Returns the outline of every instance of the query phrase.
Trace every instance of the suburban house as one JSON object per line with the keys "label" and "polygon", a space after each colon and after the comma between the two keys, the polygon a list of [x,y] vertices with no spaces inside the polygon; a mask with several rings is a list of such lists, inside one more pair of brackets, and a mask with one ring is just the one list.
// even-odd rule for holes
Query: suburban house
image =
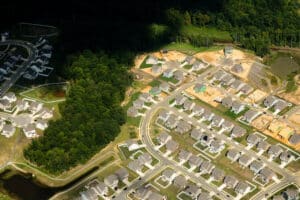
{"label": "suburban house", "polygon": [[184,77],[184,73],[181,71],[180,70],[176,70],[173,74],[174,78],[179,81],[181,81],[179,82],[183,81]]}
{"label": "suburban house", "polygon": [[173,71],[175,71],[171,68],[166,69],[163,73],[163,77],[169,78],[173,77]]}
{"label": "suburban house", "polygon": [[215,114],[210,111],[206,109],[205,110],[202,116],[202,118],[206,121],[211,121],[214,116],[214,115]]}
{"label": "suburban house", "polygon": [[104,183],[108,186],[113,189],[117,188],[119,182],[118,177],[114,174],[112,174],[110,175],[105,178],[104,179]]}
{"label": "suburban house", "polygon": [[234,125],[234,124],[229,121],[225,120],[222,124],[223,125],[221,125],[223,130],[227,131],[231,131],[233,129]]}
{"label": "suburban house", "polygon": [[277,158],[282,152],[283,154],[283,150],[282,147],[281,147],[278,145],[273,145],[269,148],[268,153],[268,155],[273,158]]}
{"label": "suburban house", "polygon": [[176,95],[175,101],[176,105],[183,105],[184,103],[187,99],[186,97],[182,95],[178,95],[177,97]]}
{"label": "suburban house", "polygon": [[225,184],[227,188],[231,189],[235,188],[239,181],[238,180],[238,179],[231,175],[226,175],[224,179],[224,184]]}
{"label": "suburban house", "polygon": [[154,65],[158,64],[158,59],[154,56],[150,55],[146,60],[146,64],[149,65]]}
{"label": "suburban house", "polygon": [[198,200],[212,200],[212,198],[208,192],[201,192],[197,199]]}
{"label": "suburban house", "polygon": [[26,137],[29,138],[33,138],[38,137],[37,132],[36,134],[36,129],[35,124],[31,124],[27,125],[27,126],[23,128],[23,131]]}
{"label": "suburban house", "polygon": [[200,140],[200,139],[202,136],[203,135],[200,129],[198,129],[194,128],[191,132],[191,137],[196,140]]}
{"label": "suburban house", "polygon": [[152,96],[156,96],[160,94],[161,92],[161,90],[159,86],[154,86],[156,87],[152,87],[149,92]]}
{"label": "suburban house", "polygon": [[228,108],[231,108],[232,106],[233,101],[231,97],[227,96],[228,97],[224,97],[221,101],[221,103],[224,107]]}
{"label": "suburban house", "polygon": [[295,134],[292,135],[289,139],[289,143],[293,145],[298,145],[300,142],[300,134],[295,133]]}
{"label": "suburban house", "polygon": [[84,200],[98,200],[98,196],[95,190],[91,189],[90,189],[88,190],[87,190],[80,192],[81,199]]}
{"label": "suburban house", "polygon": [[245,109],[245,105],[241,103],[238,101],[233,101],[231,111],[235,113],[235,114],[239,114],[241,112]]}
{"label": "suburban house", "polygon": [[224,121],[225,120],[221,117],[217,115],[215,115],[212,120],[211,126],[212,125],[214,127],[221,127],[221,126]]}
{"label": "suburban house", "polygon": [[148,103],[152,101],[152,98],[150,94],[148,93],[142,93],[141,95],[140,93],[139,99],[143,101]]}
{"label": "suburban house", "polygon": [[204,109],[204,108],[198,105],[195,105],[192,109],[192,111],[195,117],[196,116],[201,116],[202,113],[203,115]]}
{"label": "suburban house", "polygon": [[283,197],[287,200],[298,200],[300,199],[299,190],[292,188],[288,188],[287,190],[283,192]]}
{"label": "suburban house", "polygon": [[212,153],[218,153],[224,149],[225,147],[225,146],[221,141],[217,140],[213,140],[210,145],[209,147],[209,151]]}
{"label": "suburban house", "polygon": [[206,146],[210,146],[210,145],[214,139],[211,134],[210,136],[208,133],[204,133],[201,138],[200,140],[201,144],[201,145],[205,147]]}
{"label": "suburban house", "polygon": [[239,126],[234,126],[231,132],[231,137],[234,138],[239,138],[243,136],[247,133],[246,129],[243,128]]}
{"label": "suburban house", "polygon": [[177,118],[178,117],[173,114],[171,114],[166,122],[165,121],[165,126],[170,129],[174,129],[177,125],[179,121]]}
{"label": "suburban house", "polygon": [[257,146],[257,150],[262,151],[263,151],[263,152],[268,150],[271,145],[266,141],[265,140],[261,140],[263,141],[258,142]]}
{"label": "suburban house", "polygon": [[203,161],[200,167],[200,172],[206,174],[210,174],[215,167],[210,161],[206,161],[205,159],[204,163]]}
{"label": "suburban house", "polygon": [[189,194],[188,195],[194,199],[196,199],[199,194],[201,193],[201,188],[193,184],[188,184],[185,190],[185,193]]}
{"label": "suburban house", "polygon": [[134,197],[135,198],[139,200],[147,200],[152,192],[150,189],[145,187],[146,186],[142,186],[140,187],[135,190]]}
{"label": "suburban house", "polygon": [[162,178],[163,180],[168,182],[172,182],[177,175],[175,171],[172,169],[167,169],[163,171],[162,174]]}
{"label": "suburban house", "polygon": [[187,184],[187,180],[186,180],[185,176],[181,175],[178,176],[177,175],[173,181],[174,186],[181,189],[185,188]]}
{"label": "suburban house", "polygon": [[241,155],[241,156],[238,161],[240,165],[242,165],[244,167],[248,167],[252,161],[252,158],[248,156],[245,154]]}
{"label": "suburban house", "polygon": [[222,170],[218,168],[214,168],[211,173],[211,177],[212,177],[214,181],[218,181],[219,182],[223,181],[223,180],[225,176],[225,172]]}
{"label": "suburban house", "polygon": [[249,123],[250,123],[257,117],[261,114],[261,112],[253,110],[249,110],[244,114],[243,119],[243,120]]}
{"label": "suburban house", "polygon": [[261,141],[261,138],[255,134],[249,134],[246,140],[247,140],[248,145],[255,146],[257,143]]}
{"label": "suburban house", "polygon": [[220,81],[221,85],[223,85],[228,86],[234,82],[235,78],[230,74],[226,74]]}
{"label": "suburban house", "polygon": [[139,145],[137,141],[133,139],[130,139],[126,141],[125,142],[123,145],[123,146],[127,147],[129,151],[133,151],[141,148],[141,147],[140,143]]}
{"label": "suburban house", "polygon": [[161,83],[159,87],[161,91],[168,92],[169,92],[170,88],[170,85],[166,82],[162,82],[164,83]]}
{"label": "suburban house", "polygon": [[165,132],[161,133],[157,136],[157,140],[162,146],[162,144],[166,144],[168,141],[172,139],[172,136],[168,134]]}
{"label": "suburban house", "polygon": [[187,151],[183,149],[178,153],[178,158],[180,161],[181,162],[186,162],[190,157],[192,155],[191,152]]}
{"label": "suburban house", "polygon": [[275,178],[277,178],[277,176],[275,172],[274,172],[270,169],[266,167],[264,168],[259,172],[259,176],[264,183],[268,183],[270,181]]}
{"label": "suburban house", "polygon": [[240,80],[237,79],[229,86],[236,91],[240,91],[240,90],[244,85],[245,83]]}
{"label": "suburban house", "polygon": [[41,110],[43,106],[43,104],[39,102],[33,101],[31,102],[30,103],[29,110],[33,113],[35,113]]}
{"label": "suburban house", "polygon": [[268,96],[264,101],[263,103],[265,107],[269,108],[274,106],[279,100],[277,97],[273,96]]}
{"label": "suburban house", "polygon": [[241,64],[235,64],[235,65],[231,67],[231,71],[235,73],[242,73],[244,70]]}
{"label": "suburban house", "polygon": [[98,194],[96,195],[104,196],[108,194],[108,188],[104,183],[99,181],[98,179],[93,179],[95,180],[91,180],[85,187],[86,188],[89,190],[93,190]]}
{"label": "suburban house", "polygon": [[126,181],[124,182],[128,181],[129,174],[128,170],[124,168],[122,168],[118,169],[115,173],[115,174],[118,178],[119,180],[123,182]]}
{"label": "suburban house", "polygon": [[172,152],[176,151],[179,147],[178,143],[173,140],[169,140],[166,144],[166,148],[167,152],[174,153]]}
{"label": "suburban house", "polygon": [[281,162],[288,163],[295,158],[294,157],[290,152],[291,151],[286,151],[288,150],[285,151],[281,153],[279,159],[280,157]]}
{"label": "suburban house", "polygon": [[11,106],[10,102],[6,99],[0,99],[0,109],[4,109],[3,110],[11,108]]}
{"label": "suburban house", "polygon": [[181,134],[183,134],[191,130],[192,127],[191,124],[190,124],[187,122],[183,120],[180,120],[178,123],[176,128],[175,131]]}
{"label": "suburban house", "polygon": [[195,61],[192,66],[192,70],[194,71],[198,71],[202,69],[204,69],[208,66],[203,63],[204,62]]}
{"label": "suburban house", "polygon": [[195,105],[196,104],[192,101],[187,99],[184,103],[183,106],[184,110],[187,111],[191,111],[192,109]]}
{"label": "suburban house", "polygon": [[264,167],[264,164],[262,162],[255,160],[250,164],[250,169],[255,175],[259,173]]}
{"label": "suburban house", "polygon": [[242,181],[240,181],[235,188],[236,193],[243,195],[248,194],[246,193],[250,192],[250,188],[251,189],[249,185],[246,183]]}
{"label": "suburban house", "polygon": [[137,159],[140,163],[142,165],[151,165],[152,161],[153,161],[152,156],[148,153],[144,153],[140,155],[139,155]]}
{"label": "suburban house", "polygon": [[135,172],[141,173],[139,172],[141,172],[143,167],[138,160],[134,160],[130,162],[129,161],[128,168]]}
{"label": "suburban house", "polygon": [[139,114],[138,110],[136,108],[132,106],[133,107],[129,107],[127,111],[127,115],[130,117],[137,117]]}
{"label": "suburban house", "polygon": [[46,107],[43,107],[39,112],[39,116],[43,119],[49,119],[53,117],[53,109],[50,109]]}
{"label": "suburban house", "polygon": [[233,50],[233,47],[231,46],[226,46],[223,51],[224,51],[224,53],[225,57],[226,57],[232,54]]}
{"label": "suburban house", "polygon": [[19,110],[19,111],[23,111],[27,109],[29,106],[29,105],[28,101],[27,101],[23,99],[19,99],[16,101],[16,105]]}
{"label": "suburban house", "polygon": [[163,121],[165,123],[168,119],[170,115],[170,113],[166,110],[161,110],[158,115],[158,119]]}
{"label": "suburban house", "polygon": [[247,95],[249,94],[254,90],[253,87],[249,86],[251,85],[245,84],[241,87],[240,91],[242,94]]}
{"label": "suburban house", "polygon": [[189,157],[189,165],[192,167],[198,167],[202,164],[203,160],[202,158],[197,156],[193,154]]}
{"label": "suburban house", "polygon": [[16,129],[13,125],[9,124],[4,124],[2,130],[1,134],[8,138],[12,136],[13,136],[14,133]]}
{"label": "suburban house", "polygon": [[278,101],[274,106],[274,108],[275,112],[273,113],[277,114],[284,110],[285,109],[290,106],[289,103],[286,102],[282,100]]}
{"label": "suburban house", "polygon": [[228,150],[228,151],[226,155],[227,158],[234,162],[235,161],[239,159],[240,155],[241,155],[239,151],[235,149],[232,149]]}
{"label": "suburban house", "polygon": [[216,72],[213,77],[213,80],[221,81],[222,78],[228,74],[222,70],[220,70]]}

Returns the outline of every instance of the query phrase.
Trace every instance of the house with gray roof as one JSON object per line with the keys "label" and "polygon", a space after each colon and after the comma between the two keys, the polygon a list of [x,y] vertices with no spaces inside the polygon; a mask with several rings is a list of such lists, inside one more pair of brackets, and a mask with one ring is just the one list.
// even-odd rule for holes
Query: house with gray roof
{"label": "house with gray roof", "polygon": [[139,114],[138,110],[136,108],[132,106],[133,107],[129,107],[127,111],[127,115],[130,117],[137,117]]}
{"label": "house with gray roof", "polygon": [[208,66],[203,63],[204,62],[195,61],[192,66],[192,70],[194,71],[198,71],[202,69],[204,69]]}
{"label": "house with gray roof", "polygon": [[245,70],[244,69],[241,64],[235,64],[235,65],[231,67],[231,71],[235,73],[241,73]]}
{"label": "house with gray roof", "polygon": [[228,97],[224,97],[221,101],[221,103],[224,107],[228,108],[231,108],[232,106],[233,101],[231,97],[230,96],[226,96]]}
{"label": "house with gray roof", "polygon": [[189,65],[190,65],[194,62],[195,58],[192,56],[187,56],[184,60],[183,62],[185,62]]}
{"label": "house with gray roof", "polygon": [[167,68],[179,68],[181,64],[179,61],[175,60],[170,60],[172,61],[168,61],[164,63]]}
{"label": "house with gray roof", "polygon": [[165,125],[167,128],[174,129],[177,125],[179,121],[177,118],[178,117],[173,114],[171,114],[168,119],[165,123]]}
{"label": "house with gray roof", "polygon": [[238,183],[239,182],[237,178],[231,175],[226,175],[224,179],[224,184],[225,184],[227,188],[231,189],[235,188]]}
{"label": "house with gray roof", "polygon": [[155,86],[151,88],[149,92],[152,96],[156,96],[160,94],[161,92],[161,91],[160,87],[156,86]]}
{"label": "house with gray roof", "polygon": [[299,200],[300,198],[299,190],[294,188],[288,188],[287,190],[283,192],[283,197],[287,200]]}
{"label": "house with gray roof", "polygon": [[249,166],[253,159],[249,156],[248,156],[245,154],[241,155],[241,156],[238,161],[240,165],[243,165],[241,166],[245,167]]}
{"label": "house with gray roof", "polygon": [[41,110],[43,106],[43,104],[39,102],[33,101],[30,103],[29,110],[33,113],[35,113]]}
{"label": "house with gray roof", "polygon": [[114,174],[112,174],[110,175],[105,178],[104,179],[104,183],[108,186],[113,189],[117,188],[119,181],[118,177]]}
{"label": "house with gray roof", "polygon": [[262,140],[262,138],[258,136],[257,135],[252,133],[253,134],[249,134],[246,140],[247,140],[247,144],[253,146],[255,145]]}
{"label": "house with gray roof", "polygon": [[183,82],[184,77],[184,73],[180,70],[176,70],[173,74],[174,78],[177,80],[181,82],[182,80]]}
{"label": "house with gray roof", "polygon": [[207,121],[211,121],[214,116],[214,112],[213,114],[210,110],[205,109],[203,114],[202,117],[203,119]]}
{"label": "house with gray roof", "polygon": [[249,110],[244,114],[243,119],[245,121],[249,123],[250,123],[256,118],[260,115],[261,115],[261,112],[255,110],[251,110],[251,109]]}
{"label": "house with gray roof", "polygon": [[128,180],[129,174],[128,170],[125,168],[122,168],[118,169],[115,173],[115,174],[118,178],[119,180],[123,182]]}
{"label": "house with gray roof", "polygon": [[167,121],[170,115],[169,111],[165,110],[161,110],[158,115],[158,119],[162,120],[164,123]]}
{"label": "house with gray roof", "polygon": [[129,161],[128,168],[135,172],[141,172],[143,167],[139,161],[138,160],[134,160],[130,162]]}
{"label": "house with gray roof", "polygon": [[279,100],[278,98],[272,95],[267,97],[266,98],[263,102],[264,106],[269,108],[274,106]]}
{"label": "house with gray roof", "polygon": [[205,191],[201,192],[197,199],[198,200],[212,200],[212,198],[209,194],[208,192],[203,192]]}
{"label": "house with gray roof", "polygon": [[168,141],[172,139],[172,136],[165,132],[161,132],[163,133],[160,133],[157,137],[158,142],[162,145],[162,144],[166,144]]}
{"label": "house with gray roof", "polygon": [[152,191],[147,199],[148,200],[166,200],[166,196],[164,196],[156,192],[154,192]]}
{"label": "house with gray roof", "polygon": [[129,139],[125,141],[124,146],[127,147],[129,151],[133,151],[141,148],[141,145],[139,144],[138,143],[136,140],[132,139]]}
{"label": "house with gray roof", "polygon": [[1,98],[4,99],[5,99],[9,101],[9,103],[12,103],[16,101],[17,99],[16,95],[14,95],[16,94],[12,92],[8,92]]}
{"label": "house with gray roof", "polygon": [[250,164],[250,169],[255,175],[259,173],[264,167],[264,164],[262,162],[255,160]]}
{"label": "house with gray roof", "polygon": [[269,148],[268,153],[268,155],[273,158],[277,158],[283,151],[283,148],[278,145],[273,145]]}
{"label": "house with gray roof", "polygon": [[98,196],[95,190],[93,189],[90,189],[80,192],[80,196],[82,200],[98,200]]}
{"label": "house with gray roof", "polygon": [[183,106],[184,110],[187,111],[191,111],[192,109],[195,105],[196,104],[192,101],[187,99],[184,103]]}
{"label": "house with gray roof", "polygon": [[237,79],[229,86],[236,91],[240,91],[240,89],[246,84],[240,80]]}
{"label": "house with gray roof", "polygon": [[191,124],[190,124],[187,122],[183,120],[180,120],[178,123],[176,128],[175,131],[181,134],[183,134],[191,130],[192,127]]}
{"label": "house with gray roof", "polygon": [[235,188],[235,192],[238,194],[244,195],[248,193],[249,191],[250,193],[250,189],[251,189],[249,185],[245,182],[244,181],[240,181]]}
{"label": "house with gray roof", "polygon": [[166,147],[167,151],[172,153],[178,149],[179,147],[178,143],[173,140],[169,140],[166,144]]}
{"label": "house with gray roof", "polygon": [[162,178],[163,180],[168,182],[172,182],[177,175],[175,171],[173,169],[169,169],[169,168],[165,170],[162,172]]}
{"label": "house with gray roof", "polygon": [[98,194],[96,195],[100,195],[103,196],[108,194],[108,188],[102,181],[101,183],[98,179],[94,179],[90,181],[85,187],[86,188],[89,190],[93,190]]}
{"label": "house with gray roof", "polygon": [[239,114],[241,112],[245,109],[245,105],[242,103],[238,101],[233,101],[231,111],[235,113],[235,114]]}
{"label": "house with gray roof", "polygon": [[150,189],[145,187],[146,186],[142,186],[140,187],[135,190],[134,197],[139,200],[145,200],[143,199],[147,200],[147,199],[150,195],[152,192]]}
{"label": "house with gray roof", "polygon": [[9,109],[11,107],[11,103],[6,99],[0,99],[0,109]]}
{"label": "house with gray roof", "polygon": [[234,82],[235,78],[230,74],[226,74],[220,81],[221,85],[229,86],[230,84]]}
{"label": "house with gray roof", "polygon": [[163,73],[163,77],[169,78],[173,77],[173,71],[175,71],[171,68],[166,69]]}
{"label": "house with gray roof", "polygon": [[215,181],[223,181],[223,180],[225,176],[225,172],[222,170],[218,168],[214,168],[212,171],[211,176]]}
{"label": "house with gray roof", "polygon": [[192,111],[195,117],[196,116],[201,116],[204,112],[204,108],[196,104],[192,109]]}
{"label": "house with gray roof", "polygon": [[288,107],[289,107],[289,103],[288,103],[285,101],[281,100],[279,101],[274,105],[274,109],[276,114],[279,113]]}
{"label": "house with gray roof", "polygon": [[146,64],[151,65],[159,64],[158,63],[158,58],[152,55],[150,55],[146,60]]}
{"label": "house with gray roof", "polygon": [[227,120],[223,120],[225,121],[223,122],[221,128],[222,126],[222,130],[223,129],[226,131],[231,131],[233,129],[234,125],[234,124]]}
{"label": "house with gray roof", "polygon": [[161,73],[162,71],[162,66],[158,64],[154,64],[156,65],[152,65],[151,69],[152,73],[157,74]]}
{"label": "house with gray roof", "polygon": [[259,142],[258,142],[257,146],[257,150],[262,151],[267,151],[271,145],[267,142],[268,141],[263,140]]}
{"label": "house with gray roof", "polygon": [[221,117],[217,115],[215,115],[212,120],[211,125],[214,127],[219,127],[217,128],[221,127],[221,126],[224,121],[225,120]]}
{"label": "house with gray roof", "polygon": [[142,93],[141,95],[140,93],[139,99],[143,101],[148,103],[152,101],[152,98],[150,94],[148,93]]}
{"label": "house with gray roof", "polygon": [[9,124],[4,124],[2,130],[1,135],[5,136],[7,138],[12,137],[14,134],[16,130],[16,129],[13,125]]}
{"label": "house with gray roof", "polygon": [[187,99],[186,97],[182,95],[178,95],[177,97],[176,95],[175,101],[176,105],[183,105],[184,103]]}
{"label": "house with gray roof", "polygon": [[169,92],[170,88],[170,85],[166,82],[162,82],[164,83],[161,83],[159,87],[161,91],[168,92]]}
{"label": "house with gray roof", "polygon": [[225,146],[221,141],[217,140],[213,140],[210,145],[209,148],[209,152],[214,153],[218,153],[222,151],[225,147]]}
{"label": "house with gray roof", "polygon": [[145,164],[151,165],[152,161],[153,161],[152,156],[148,153],[144,153],[142,154],[139,156],[138,156],[137,160],[139,161],[141,165],[147,165]]}
{"label": "house with gray roof", "polygon": [[278,194],[274,196],[273,195],[272,200],[287,200],[280,194]]}
{"label": "house with gray roof", "polygon": [[296,133],[292,135],[289,139],[289,143],[293,145],[298,145],[300,142],[300,134]]}
{"label": "house with gray roof", "polygon": [[191,137],[196,140],[200,140],[203,134],[202,133],[200,129],[198,129],[194,128],[191,132]]}
{"label": "house with gray roof", "polygon": [[187,180],[186,180],[185,176],[181,175],[178,176],[177,175],[173,181],[174,186],[181,189],[185,188],[187,184]]}
{"label": "house with gray roof", "polygon": [[241,87],[240,91],[242,94],[247,95],[249,94],[254,90],[253,87],[249,86],[251,85],[245,84]]}
{"label": "house with gray roof", "polygon": [[290,151],[286,150],[285,151],[281,153],[279,159],[280,157],[281,162],[288,163],[292,160],[293,160],[294,157]]}
{"label": "house with gray roof", "polygon": [[234,138],[238,138],[242,137],[247,133],[246,129],[243,128],[239,126],[234,126],[231,132],[231,137]]}
{"label": "house with gray roof", "polygon": [[194,199],[198,197],[197,196],[201,193],[201,188],[193,184],[188,184],[185,190],[185,191],[188,195]]}
{"label": "house with gray roof", "polygon": [[230,159],[230,160],[234,162],[235,161],[239,159],[241,155],[239,151],[235,149],[232,149],[228,150],[228,151],[226,155],[226,157]]}
{"label": "house with gray roof", "polygon": [[144,105],[144,101],[143,101],[139,99],[138,99],[134,101],[133,102],[133,106],[137,109],[142,109]]}
{"label": "house with gray roof", "polygon": [[274,172],[269,168],[266,167],[264,168],[259,172],[259,176],[264,183],[268,183],[270,181],[275,178],[277,178],[277,176],[275,172]]}
{"label": "house with gray roof", "polygon": [[192,153],[183,149],[178,153],[178,158],[180,161],[180,162],[184,161],[185,162],[189,159],[192,154]]}
{"label": "house with gray roof", "polygon": [[215,79],[213,80],[222,81],[220,80],[228,74],[222,70],[220,70],[216,72],[213,77]]}
{"label": "house with gray roof", "polygon": [[203,160],[202,158],[197,156],[193,154],[189,157],[189,165],[192,167],[198,167],[202,164]]}
{"label": "house with gray roof", "polygon": [[204,160],[206,161],[203,161],[199,168],[201,173],[208,174],[210,174],[215,167],[211,162]]}

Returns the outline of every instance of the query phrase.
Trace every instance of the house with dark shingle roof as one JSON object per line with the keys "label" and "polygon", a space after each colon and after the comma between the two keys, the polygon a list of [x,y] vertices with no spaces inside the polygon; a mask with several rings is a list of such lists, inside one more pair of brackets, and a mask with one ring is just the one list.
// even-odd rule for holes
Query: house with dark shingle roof
{"label": "house with dark shingle roof", "polygon": [[283,152],[283,148],[278,145],[273,145],[269,148],[268,152],[268,155],[271,157],[276,158]]}
{"label": "house with dark shingle roof", "polygon": [[165,124],[167,128],[174,129],[177,125],[179,121],[177,118],[178,117],[173,114],[170,114],[169,118],[168,119],[165,123]]}
{"label": "house with dark shingle roof", "polygon": [[244,114],[243,119],[245,121],[249,123],[250,123],[256,118],[260,115],[261,115],[261,112],[255,110],[251,110],[251,109],[249,110]]}
{"label": "house with dark shingle roof", "polygon": [[247,140],[248,145],[250,145],[254,146],[255,145],[262,140],[260,137],[255,134],[249,134],[246,140]]}
{"label": "house with dark shingle roof", "polygon": [[262,151],[267,151],[270,147],[271,146],[267,141],[263,140],[259,142],[258,142],[257,146],[257,150]]}
{"label": "house with dark shingle roof", "polygon": [[269,168],[266,167],[264,168],[259,172],[259,176],[264,183],[268,183],[270,181],[275,178],[277,178],[277,176],[275,172],[274,172]]}
{"label": "house with dark shingle roof", "polygon": [[252,158],[248,156],[245,154],[241,156],[238,161],[240,165],[244,166],[245,167],[249,166],[252,161]]}
{"label": "house with dark shingle roof", "polygon": [[264,164],[262,162],[255,160],[250,164],[250,169],[254,174],[258,174],[260,171],[261,170],[264,168]]}
{"label": "house with dark shingle roof", "polygon": [[222,170],[218,168],[214,168],[212,171],[211,176],[215,181],[223,181],[223,180],[225,176],[225,172]]}
{"label": "house with dark shingle roof", "polygon": [[233,129],[234,125],[234,124],[229,121],[225,120],[222,124],[222,129],[224,129],[226,131],[231,131]]}
{"label": "house with dark shingle roof", "polygon": [[246,182],[240,181],[235,188],[236,193],[243,195],[247,194],[249,192],[251,188],[250,187]]}
{"label": "house with dark shingle roof", "polygon": [[289,143],[293,145],[298,145],[300,142],[300,134],[296,133],[292,135],[289,139]]}
{"label": "house with dark shingle roof", "polygon": [[245,95],[246,95],[250,94],[253,90],[253,89],[250,85],[246,84],[245,84],[241,87],[240,92],[243,93]]}
{"label": "house with dark shingle roof", "polygon": [[211,121],[214,116],[214,115],[215,114],[210,111],[206,109],[205,108],[204,114],[203,112],[202,118],[207,121]]}
{"label": "house with dark shingle roof", "polygon": [[228,151],[226,155],[226,157],[230,159],[231,161],[235,161],[238,160],[241,155],[239,151],[235,149],[232,149],[228,150]]}
{"label": "house with dark shingle roof", "polygon": [[224,183],[228,189],[229,187],[230,189],[235,188],[239,181],[238,180],[238,179],[231,175],[227,175],[227,177],[226,175],[224,179]]}
{"label": "house with dark shingle roof", "polygon": [[231,137],[234,138],[239,138],[243,136],[247,133],[246,129],[243,128],[239,126],[234,126],[231,132]]}

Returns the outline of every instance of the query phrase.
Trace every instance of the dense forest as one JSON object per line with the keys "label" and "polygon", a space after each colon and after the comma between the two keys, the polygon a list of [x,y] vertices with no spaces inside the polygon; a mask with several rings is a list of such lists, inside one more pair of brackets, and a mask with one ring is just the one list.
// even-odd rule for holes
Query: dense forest
{"label": "dense forest", "polygon": [[74,56],[70,59],[71,65],[67,65],[67,73],[71,82],[71,88],[65,103],[59,105],[62,118],[50,124],[49,128],[45,132],[43,137],[33,141],[29,147],[25,150],[24,155],[32,162],[44,168],[53,173],[61,172],[68,169],[76,164],[84,162],[108,143],[113,140],[120,130],[120,126],[126,121],[125,115],[120,105],[120,103],[124,97],[125,90],[131,82],[131,78],[127,71],[129,63],[123,62],[127,59],[129,61],[133,59],[130,57],[120,59],[117,55],[110,57],[102,52],[95,54],[89,51],[85,51],[78,56]]}
{"label": "dense forest", "polygon": [[[57,75],[71,81],[71,88],[68,94],[66,102],[60,106],[62,118],[56,122],[52,122],[46,131],[44,137],[34,140],[24,154],[27,159],[53,173],[61,172],[86,161],[113,139],[119,133],[120,127],[126,120],[123,110],[119,105],[123,98],[125,90],[131,83],[131,78],[127,71],[135,54],[142,52],[159,49],[164,45],[171,42],[182,42],[189,43],[195,46],[208,46],[218,42],[235,42],[243,47],[253,50],[260,56],[268,54],[270,45],[290,46],[295,47],[300,45],[300,31],[299,2],[295,0],[222,0],[199,1],[193,0],[155,0],[143,1],[133,0],[125,1],[115,0],[94,2],[90,1],[79,1],[75,0],[65,5],[60,1],[54,0],[46,3],[40,11],[37,7],[40,3],[28,0],[19,2],[8,1],[2,2],[1,19],[5,19],[0,25],[0,30],[10,30],[12,25],[21,21],[55,25],[60,31],[60,36],[56,40],[54,57]],[[229,37],[211,37],[209,32],[205,34],[199,30],[209,31],[211,29],[215,29],[229,32]],[[84,49],[93,50],[94,54]]]}

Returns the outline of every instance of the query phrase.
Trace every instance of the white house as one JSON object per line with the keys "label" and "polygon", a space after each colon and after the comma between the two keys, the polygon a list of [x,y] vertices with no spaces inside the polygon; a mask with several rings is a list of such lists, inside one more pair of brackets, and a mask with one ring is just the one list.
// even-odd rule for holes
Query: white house
{"label": "white house", "polygon": [[10,124],[4,124],[3,127],[1,134],[8,138],[12,136],[13,136],[13,135],[15,131],[16,130],[14,126]]}
{"label": "white house", "polygon": [[13,92],[9,92],[5,94],[2,98],[2,99],[6,99],[7,100],[11,103],[16,101],[17,100],[16,96]]}
{"label": "white house", "polygon": [[43,104],[39,102],[34,101],[33,100],[30,104],[29,110],[34,113],[35,113],[41,110],[43,106]]}
{"label": "white house", "polygon": [[36,128],[40,129],[41,130],[45,130],[48,126],[48,124],[46,120],[41,119],[37,119],[36,124]]}
{"label": "white house", "polygon": [[26,137],[30,139],[33,138],[38,137],[38,136],[36,132],[35,126],[34,124],[30,124],[24,128],[23,127],[23,131]]}

